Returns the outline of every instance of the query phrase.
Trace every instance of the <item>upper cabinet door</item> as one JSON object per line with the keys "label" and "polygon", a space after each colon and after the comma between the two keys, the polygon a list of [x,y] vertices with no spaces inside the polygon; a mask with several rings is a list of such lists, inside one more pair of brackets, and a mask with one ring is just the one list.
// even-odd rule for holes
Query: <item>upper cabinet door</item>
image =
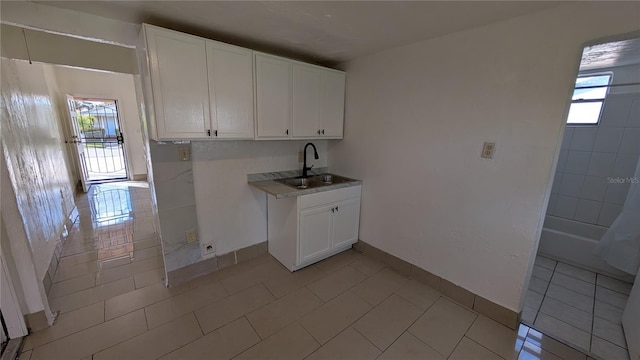
{"label": "upper cabinet door", "polygon": [[290,137],[291,125],[291,84],[290,63],[288,60],[263,54],[256,54],[255,58],[256,64],[256,106],[257,138],[286,139]]}
{"label": "upper cabinet door", "polygon": [[158,140],[167,139],[187,139],[208,138],[208,130],[210,130],[210,117],[205,40],[200,38],[151,26],[145,25],[146,36],[152,87],[154,101]]}
{"label": "upper cabinet door", "polygon": [[292,136],[295,138],[310,138],[322,136],[321,117],[321,89],[322,69],[315,66],[293,63],[292,67],[293,105],[293,131]]}
{"label": "upper cabinet door", "polygon": [[209,91],[211,115],[212,138],[254,139],[253,62],[253,54],[251,50],[213,41],[206,41],[209,84]]}
{"label": "upper cabinet door", "polygon": [[343,138],[344,116],[345,86],[345,72],[326,69],[322,71],[321,104],[320,108],[322,112],[321,114],[323,135],[324,137],[339,138]]}

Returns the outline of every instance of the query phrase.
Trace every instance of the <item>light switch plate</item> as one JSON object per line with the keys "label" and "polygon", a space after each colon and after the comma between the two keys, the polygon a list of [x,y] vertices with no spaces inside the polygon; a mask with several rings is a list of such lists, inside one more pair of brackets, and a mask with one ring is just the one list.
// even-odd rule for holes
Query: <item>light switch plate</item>
{"label": "light switch plate", "polygon": [[179,149],[179,157],[180,161],[189,161],[190,159],[190,151],[189,147],[184,146],[180,146]]}
{"label": "light switch plate", "polygon": [[483,158],[492,159],[495,151],[495,143],[491,142],[484,142],[483,151],[482,149],[481,157]]}

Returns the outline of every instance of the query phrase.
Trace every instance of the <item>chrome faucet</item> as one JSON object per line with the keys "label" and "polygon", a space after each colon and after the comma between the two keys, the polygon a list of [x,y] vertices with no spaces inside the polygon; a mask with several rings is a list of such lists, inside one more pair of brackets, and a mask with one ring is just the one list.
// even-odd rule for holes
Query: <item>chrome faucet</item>
{"label": "chrome faucet", "polygon": [[310,142],[305,145],[304,150],[304,159],[302,173],[302,178],[306,178],[308,177],[308,173],[307,172],[313,168],[313,165],[309,167],[307,167],[307,148],[310,144],[313,148],[314,152],[314,157],[317,161],[319,158],[316,147],[313,143]]}

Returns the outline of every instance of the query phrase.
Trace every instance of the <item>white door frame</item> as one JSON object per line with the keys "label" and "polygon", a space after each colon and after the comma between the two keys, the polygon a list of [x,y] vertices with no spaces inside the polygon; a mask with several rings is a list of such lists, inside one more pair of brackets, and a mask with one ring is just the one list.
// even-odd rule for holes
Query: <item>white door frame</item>
{"label": "white door frame", "polygon": [[3,255],[0,253],[0,306],[5,323],[7,327],[8,335],[9,339],[14,339],[28,335],[27,327],[26,326],[13,284]]}

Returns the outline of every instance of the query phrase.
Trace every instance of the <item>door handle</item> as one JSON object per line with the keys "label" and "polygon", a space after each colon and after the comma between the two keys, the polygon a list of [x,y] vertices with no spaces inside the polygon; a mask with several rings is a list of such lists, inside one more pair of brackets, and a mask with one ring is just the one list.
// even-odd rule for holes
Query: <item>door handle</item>
{"label": "door handle", "polygon": [[336,208],[335,206],[336,212],[340,210],[339,209],[337,205]]}
{"label": "door handle", "polygon": [[323,128],[322,130],[322,135],[326,134],[325,133],[325,131]]}

